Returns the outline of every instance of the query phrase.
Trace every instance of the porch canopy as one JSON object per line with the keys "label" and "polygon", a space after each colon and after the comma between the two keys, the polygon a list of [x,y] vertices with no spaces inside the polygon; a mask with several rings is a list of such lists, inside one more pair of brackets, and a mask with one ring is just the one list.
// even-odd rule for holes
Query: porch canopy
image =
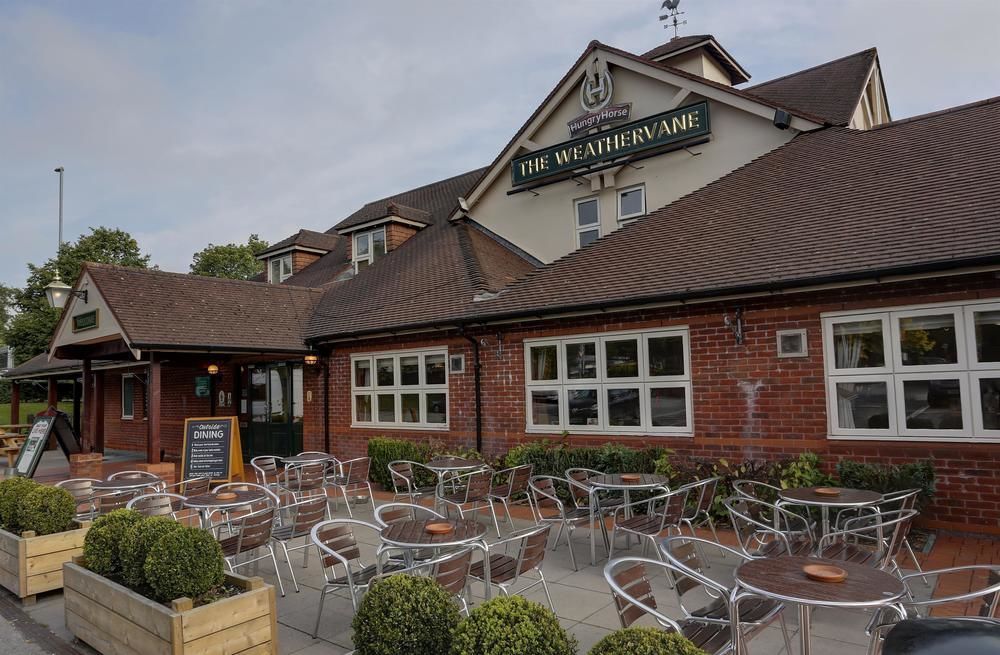
{"label": "porch canopy", "polygon": [[128,365],[147,367],[147,462],[160,462],[162,382],[163,367],[216,364],[233,365],[249,357],[258,359],[300,357],[311,351],[303,339],[303,329],[322,292],[317,289],[206,277],[101,264],[85,263],[51,340],[47,362],[50,367],[62,360],[83,377],[83,413],[80,432],[84,450],[104,451],[104,401],[103,376],[93,374],[103,368]]}

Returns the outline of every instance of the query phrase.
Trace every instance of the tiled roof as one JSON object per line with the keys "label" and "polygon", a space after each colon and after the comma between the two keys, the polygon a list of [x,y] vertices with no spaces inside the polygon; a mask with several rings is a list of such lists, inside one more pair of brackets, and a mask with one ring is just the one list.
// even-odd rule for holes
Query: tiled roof
{"label": "tiled roof", "polygon": [[467,192],[474,181],[482,175],[485,169],[479,169],[416,188],[368,203],[332,228],[328,233],[332,233],[392,215],[411,218],[400,213],[392,213],[390,205],[394,205],[397,212],[415,211],[413,220],[428,223],[447,219],[449,212],[457,207],[457,198]]}
{"label": "tiled roof", "polygon": [[47,353],[42,353],[30,359],[18,366],[8,370],[2,376],[7,379],[20,379],[65,371],[70,372],[82,369],[82,364],[81,360],[69,359],[65,360],[54,358],[50,361]]}
{"label": "tiled roof", "polygon": [[844,126],[849,123],[860,100],[873,63],[877,57],[876,48],[867,50],[747,88],[746,91],[774,102],[800,109],[823,118],[831,124]]}
{"label": "tiled roof", "polygon": [[295,234],[272,245],[255,255],[259,257],[291,247],[296,246],[317,250],[332,251],[345,240],[338,235],[302,229]]}
{"label": "tiled roof", "polygon": [[164,347],[186,347],[194,349],[224,349],[269,352],[304,351],[303,331],[315,305],[323,293],[319,290],[292,286],[233,280],[89,263],[84,266],[100,292],[107,300],[132,346],[146,349]]}
{"label": "tiled roof", "polygon": [[478,317],[515,316],[777,289],[921,270],[942,270],[1000,260],[1000,97],[862,131],[836,127],[803,134],[775,150],[638,221],[527,276],[497,297],[476,306]]}
{"label": "tiled roof", "polygon": [[285,280],[282,284],[294,286],[315,288],[322,287],[338,281],[345,272],[352,268],[352,264],[347,258],[349,239],[344,237],[336,248]]}
{"label": "tiled roof", "polygon": [[749,73],[716,41],[713,35],[691,35],[680,37],[676,37],[665,43],[642,54],[641,58],[654,60],[684,49],[704,43],[713,53],[721,66],[726,70],[734,84],[738,84],[748,81],[750,77]]}

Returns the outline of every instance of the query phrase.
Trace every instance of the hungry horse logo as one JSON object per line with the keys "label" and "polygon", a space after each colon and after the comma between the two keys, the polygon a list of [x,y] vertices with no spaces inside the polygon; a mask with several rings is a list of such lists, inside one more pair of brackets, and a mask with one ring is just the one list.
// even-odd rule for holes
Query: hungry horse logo
{"label": "hungry horse logo", "polygon": [[601,109],[611,102],[613,91],[613,81],[609,71],[605,68],[599,70],[595,67],[585,76],[580,92],[580,103],[585,112],[593,112]]}

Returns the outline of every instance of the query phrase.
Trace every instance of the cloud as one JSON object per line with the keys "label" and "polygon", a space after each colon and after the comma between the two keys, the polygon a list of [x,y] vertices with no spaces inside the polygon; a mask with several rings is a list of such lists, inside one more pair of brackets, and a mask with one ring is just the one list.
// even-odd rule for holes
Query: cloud
{"label": "cloud", "polygon": [[[71,238],[93,225],[113,225],[131,231],[162,268],[185,271],[193,253],[209,243],[243,240],[252,231],[273,242],[302,227],[324,230],[368,200],[487,164],[593,38],[640,53],[670,37],[657,21],[659,2],[566,1],[486,3],[468,1],[332,3],[319,1],[143,3],[110,0],[95,7],[72,2],[24,2],[0,8],[0,213],[6,256],[0,260],[0,282],[22,283],[27,261],[41,262],[55,251],[56,165],[66,165],[66,234]],[[993,3],[962,3],[943,12],[931,2],[794,2],[686,2],[687,33],[713,33],[760,81],[876,45],[880,49],[893,114],[898,118],[998,93],[998,43],[991,33],[1000,13]]]}

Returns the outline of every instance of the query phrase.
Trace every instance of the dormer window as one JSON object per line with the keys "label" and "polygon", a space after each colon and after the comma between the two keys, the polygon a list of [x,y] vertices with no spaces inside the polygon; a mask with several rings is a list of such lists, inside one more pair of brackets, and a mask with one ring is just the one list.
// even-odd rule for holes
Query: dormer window
{"label": "dormer window", "polygon": [[375,260],[385,255],[386,251],[386,229],[382,227],[377,229],[355,234],[352,255],[353,264],[356,272],[373,264]]}
{"label": "dormer window", "polygon": [[273,284],[278,284],[284,281],[293,274],[292,259],[291,253],[286,255],[269,259],[269,274],[268,281]]}

